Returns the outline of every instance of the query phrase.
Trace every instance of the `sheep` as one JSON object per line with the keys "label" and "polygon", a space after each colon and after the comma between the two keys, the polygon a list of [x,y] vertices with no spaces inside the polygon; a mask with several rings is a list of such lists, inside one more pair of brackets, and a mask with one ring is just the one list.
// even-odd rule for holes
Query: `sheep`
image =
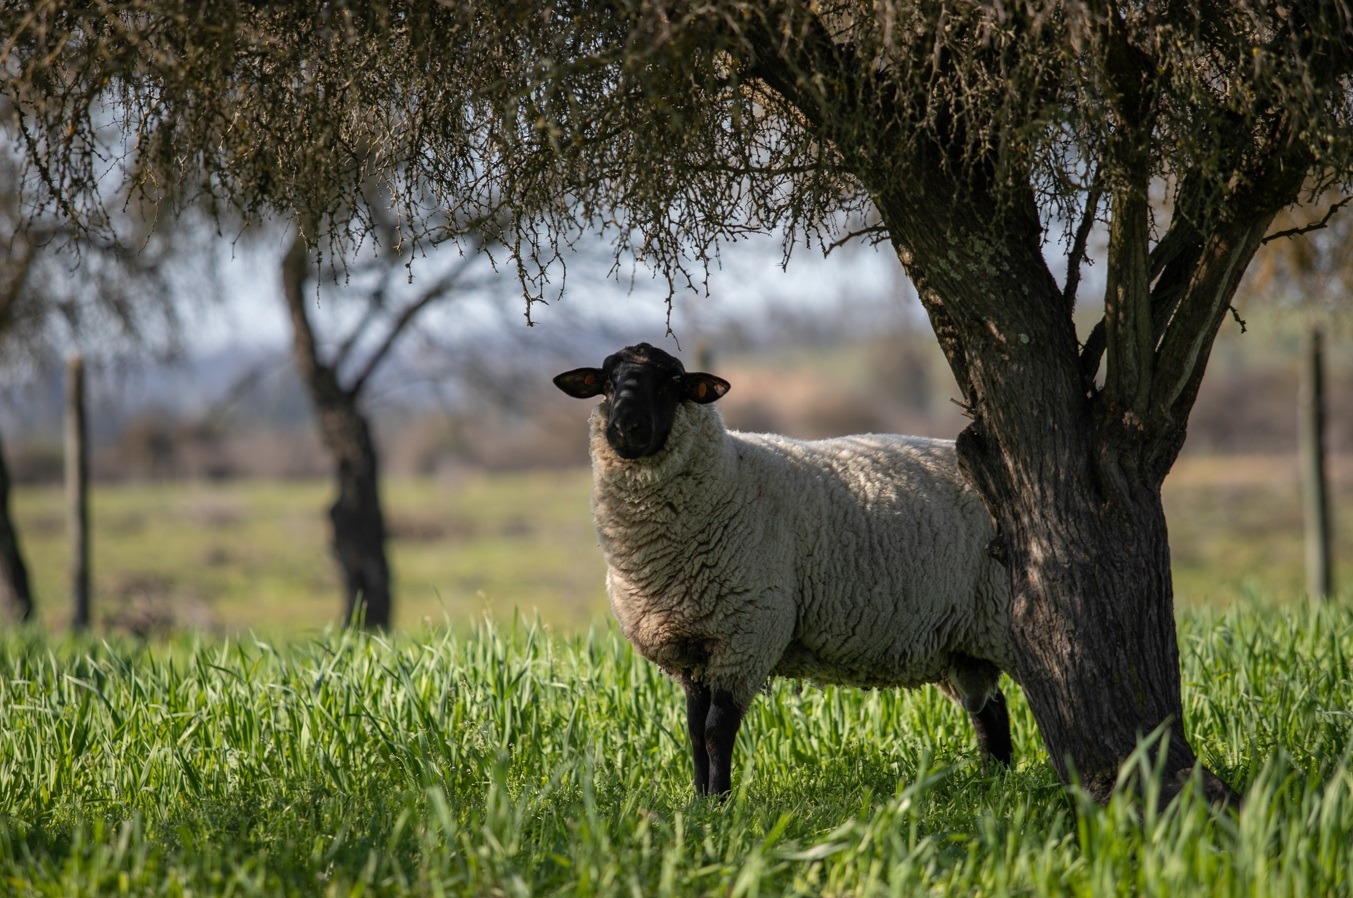
{"label": "sheep", "polygon": [[865,687],[912,687],[934,682],[970,714],[981,754],[1007,766],[1012,760],[1008,711],[997,678],[1011,667],[1008,574],[987,550],[996,532],[991,517],[958,468],[953,441],[891,435],[861,435],[809,442],[776,435],[730,432],[712,404],[731,388],[725,379],[706,373],[687,373],[678,358],[643,342],[607,357],[601,368],[578,368],[554,377],[555,386],[574,398],[603,397],[589,419],[593,474],[592,513],[605,560],[610,605],[628,641],[684,688],[696,794],[724,796],[731,791],[733,742],[746,710],[772,676]]}

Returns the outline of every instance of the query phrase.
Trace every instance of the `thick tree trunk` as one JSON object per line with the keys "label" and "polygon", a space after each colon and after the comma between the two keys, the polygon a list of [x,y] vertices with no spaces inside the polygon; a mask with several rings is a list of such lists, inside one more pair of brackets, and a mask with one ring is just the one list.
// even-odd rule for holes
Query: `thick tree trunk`
{"label": "thick tree trunk", "polygon": [[10,499],[11,481],[4,455],[3,444],[0,442],[0,603],[3,607],[3,616],[11,620],[26,621],[33,619],[35,611],[27,569],[21,549],[18,532],[10,511]]}
{"label": "thick tree trunk", "polygon": [[[881,203],[881,213],[899,239],[899,249],[963,389],[974,422],[959,437],[959,459],[996,520],[1000,534],[993,550],[1008,566],[1012,583],[1013,677],[1022,685],[1055,769],[1066,782],[1074,779],[1101,802],[1113,793],[1122,768],[1145,736],[1168,738],[1163,799],[1170,799],[1198,761],[1186,737],[1175,628],[1169,545],[1159,486],[1183,440],[1183,429],[1155,432],[1086,383],[1069,305],[1048,273],[1036,243],[1036,218],[1030,216],[1025,241],[1009,236],[1024,221],[1011,212],[1005,234],[985,233],[981,225],[954,221],[952,227],[908,227],[920,220]],[[1217,798],[1234,802],[1234,792],[1204,771],[1204,782]],[[1116,387],[1138,390],[1119,371]],[[975,232],[984,239],[962,245]]]}
{"label": "thick tree trunk", "polygon": [[1142,738],[1156,733],[1167,738],[1165,798],[1171,796],[1197,761],[1184,730],[1167,529],[1158,488],[1134,484],[1125,495],[1109,501],[1100,485],[1084,476],[1086,466],[1071,464],[1056,471],[1042,464],[1043,474],[1023,489],[1011,489],[1006,478],[991,475],[990,465],[1014,462],[1027,470],[1029,461],[1054,451],[1051,440],[1020,445],[1007,438],[1008,451],[994,459],[979,434],[981,425],[967,429],[959,440],[962,459],[998,516],[1013,582],[1012,635],[1016,653],[1013,674],[1024,690],[1055,768],[1063,780],[1077,779],[1096,799],[1108,800],[1124,762]]}
{"label": "thick tree trunk", "polygon": [[330,510],[333,552],[343,574],[345,600],[345,621],[373,628],[389,628],[392,617],[392,601],[384,519],[379,492],[379,460],[367,420],[361,410],[357,393],[343,388],[333,367],[320,361],[314,335],[307,312],[304,285],[307,275],[307,256],[303,242],[298,235],[283,263],[283,290],[293,325],[293,349],[298,371],[315,407],[321,439],[334,461],[338,495]]}
{"label": "thick tree trunk", "polygon": [[329,449],[335,458],[338,495],[330,510],[334,552],[343,572],[347,620],[369,627],[385,629],[391,625],[392,608],[389,567],[385,547],[386,533],[379,493],[378,459],[367,421],[354,401],[339,401],[319,407],[322,434]]}

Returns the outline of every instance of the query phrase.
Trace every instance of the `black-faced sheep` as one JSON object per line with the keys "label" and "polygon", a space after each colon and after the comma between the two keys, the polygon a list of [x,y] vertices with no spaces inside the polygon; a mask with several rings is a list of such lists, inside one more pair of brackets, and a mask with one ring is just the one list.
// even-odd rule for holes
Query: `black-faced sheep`
{"label": "black-faced sheep", "polygon": [[678,359],[645,343],[609,355],[601,368],[579,368],[553,378],[560,390],[577,398],[605,397],[590,417],[594,520],[607,565],[610,603],[625,635],[642,655],[665,669],[684,687],[697,793],[722,794],[730,790],[733,741],[750,702],[770,677],[781,676],[868,687],[908,687],[935,682],[969,711],[982,753],[1008,765],[1011,754],[1008,715],[997,677],[1010,667],[1008,574],[986,551],[995,533],[989,515],[958,469],[951,441],[884,435],[860,435],[812,442],[728,431],[712,403],[729,391],[728,381],[706,373],[687,373]]}

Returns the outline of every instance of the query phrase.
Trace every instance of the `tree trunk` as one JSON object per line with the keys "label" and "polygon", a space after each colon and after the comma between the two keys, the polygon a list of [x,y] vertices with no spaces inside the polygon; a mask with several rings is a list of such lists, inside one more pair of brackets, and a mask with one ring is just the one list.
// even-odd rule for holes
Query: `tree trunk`
{"label": "tree trunk", "polygon": [[[392,607],[389,568],[385,547],[386,533],[379,493],[378,459],[367,421],[354,400],[346,395],[323,406],[316,398],[324,440],[335,460],[338,495],[330,510],[334,552],[343,572],[347,622],[374,628],[387,629],[391,624]],[[312,385],[312,398],[317,395]]]}
{"label": "tree trunk", "polygon": [[[1005,438],[1000,454],[992,454],[978,423],[960,435],[961,459],[998,517],[1012,580],[1012,635],[1016,653],[1013,674],[1024,690],[1055,768],[1064,782],[1076,778],[1090,794],[1103,802],[1112,794],[1123,764],[1142,738],[1157,733],[1168,738],[1165,795],[1169,798],[1197,761],[1184,731],[1167,530],[1158,487],[1147,484],[1128,484],[1124,493],[1110,500],[1092,471],[1061,454],[1056,439]],[[994,466],[1017,468],[1013,478],[992,471]]]}
{"label": "tree trunk", "polygon": [[1311,599],[1327,599],[1333,594],[1332,533],[1324,436],[1325,431],[1323,333],[1319,325],[1311,325],[1308,330],[1303,355],[1303,379],[1299,406],[1300,424],[1300,447],[1304,493],[1307,593]]}
{"label": "tree trunk", "polygon": [[[923,219],[898,210],[885,201],[879,204],[957,377],[973,420],[958,439],[960,461],[999,526],[993,552],[1009,567],[1012,587],[1013,676],[1023,688],[1056,771],[1065,782],[1075,780],[1100,802],[1111,797],[1123,766],[1146,736],[1167,738],[1162,800],[1170,800],[1198,761],[1186,737],[1175,628],[1169,544],[1159,488],[1183,441],[1183,429],[1169,420],[1146,422],[1116,403],[1113,396],[1150,391],[1121,368],[1103,389],[1087,385],[1069,305],[1048,272],[1037,243],[1036,216],[1009,213],[1001,234],[985,230],[982,224],[935,216]],[[1129,309],[1117,313],[1114,352],[1129,352],[1132,344]],[[1212,796],[1233,803],[1237,796],[1207,771],[1199,771]]]}
{"label": "tree trunk", "polygon": [[372,628],[389,628],[393,616],[389,566],[385,547],[386,533],[379,493],[379,460],[357,393],[343,388],[333,367],[321,361],[307,311],[304,291],[308,260],[304,242],[298,235],[283,262],[283,292],[293,324],[293,349],[298,371],[316,410],[321,440],[333,459],[338,495],[330,510],[333,552],[343,575],[346,622]]}
{"label": "tree trunk", "polygon": [[16,621],[28,621],[33,619],[35,611],[27,569],[21,549],[18,532],[10,511],[11,480],[4,456],[3,444],[0,444],[0,602],[4,607],[3,616]]}

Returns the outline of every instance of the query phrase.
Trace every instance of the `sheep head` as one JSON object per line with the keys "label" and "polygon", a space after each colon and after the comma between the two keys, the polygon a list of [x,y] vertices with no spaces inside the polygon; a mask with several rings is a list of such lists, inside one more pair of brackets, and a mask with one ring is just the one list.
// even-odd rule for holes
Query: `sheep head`
{"label": "sheep head", "polygon": [[558,375],[552,380],[560,390],[575,398],[588,398],[603,394],[608,405],[606,435],[608,443],[623,459],[634,459],[656,454],[664,448],[679,403],[685,401],[703,404],[715,401],[731,388],[727,381],[714,375],[700,372],[687,373],[679,359],[644,342],[623,349],[607,357],[600,368],[578,368]]}

